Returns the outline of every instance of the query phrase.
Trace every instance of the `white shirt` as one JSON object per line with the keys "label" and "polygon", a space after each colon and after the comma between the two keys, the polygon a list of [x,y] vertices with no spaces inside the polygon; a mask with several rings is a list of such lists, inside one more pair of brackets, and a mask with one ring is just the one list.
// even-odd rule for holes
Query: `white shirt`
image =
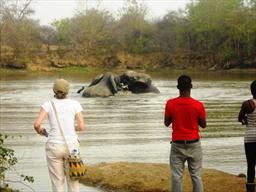
{"label": "white shirt", "polygon": [[[54,102],[59,119],[61,126],[62,129],[64,133],[67,143],[76,143],[78,138],[78,137],[75,130],[75,115],[83,110],[79,102],[75,100],[69,99],[53,99],[52,101]],[[46,101],[42,106],[42,107],[48,114],[48,118],[50,126],[50,129],[48,133],[48,140],[47,142],[55,143],[64,144],[65,142],[59,128],[55,114],[51,101]]]}

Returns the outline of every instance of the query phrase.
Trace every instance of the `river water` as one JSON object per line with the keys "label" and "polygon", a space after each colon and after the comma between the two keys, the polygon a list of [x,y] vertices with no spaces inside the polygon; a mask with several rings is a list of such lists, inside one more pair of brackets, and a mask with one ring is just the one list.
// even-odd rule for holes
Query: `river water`
{"label": "river water", "polygon": [[[30,186],[37,191],[50,191],[50,184],[46,167],[44,147],[46,140],[35,133],[32,126],[43,102],[52,98],[52,83],[57,78],[66,78],[71,84],[70,98],[77,99],[84,109],[84,118],[86,126],[86,131],[80,134],[82,156],[86,164],[94,164],[102,162],[111,162],[126,161],[133,162],[168,163],[170,147],[169,143],[171,131],[163,126],[163,116],[165,103],[168,98],[177,96],[176,79],[179,74],[170,72],[160,73],[151,73],[154,85],[159,88],[161,94],[119,94],[113,97],[105,98],[83,98],[75,92],[83,85],[87,86],[92,78],[81,73],[63,74],[36,74],[16,73],[1,74],[0,83],[1,108],[0,113],[0,120],[1,132],[15,136],[14,139],[7,140],[7,144],[13,148],[19,161],[15,169],[21,173],[34,176],[35,182]],[[245,173],[246,168],[243,144],[243,137],[244,129],[237,121],[237,115],[241,102],[250,97],[249,85],[251,81],[255,79],[255,73],[191,73],[193,80],[192,96],[202,101],[205,105],[207,113],[208,127],[201,131],[204,160],[204,167],[216,169],[234,174]],[[82,191],[98,191],[100,190],[82,186]],[[29,191],[24,185],[15,184],[20,190]],[[10,172],[8,178],[12,180],[18,179]],[[49,128],[47,119],[42,126]]]}

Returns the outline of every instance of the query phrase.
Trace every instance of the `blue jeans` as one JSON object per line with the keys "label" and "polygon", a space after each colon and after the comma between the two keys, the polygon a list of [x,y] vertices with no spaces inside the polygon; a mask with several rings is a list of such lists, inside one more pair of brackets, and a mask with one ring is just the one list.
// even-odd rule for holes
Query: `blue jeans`
{"label": "blue jeans", "polygon": [[170,157],[170,163],[172,179],[172,192],[182,192],[182,182],[185,163],[187,160],[188,168],[192,181],[193,187],[193,192],[203,192],[203,186],[201,177],[202,161],[202,150],[200,140],[199,142],[187,144],[182,144],[172,143]]}

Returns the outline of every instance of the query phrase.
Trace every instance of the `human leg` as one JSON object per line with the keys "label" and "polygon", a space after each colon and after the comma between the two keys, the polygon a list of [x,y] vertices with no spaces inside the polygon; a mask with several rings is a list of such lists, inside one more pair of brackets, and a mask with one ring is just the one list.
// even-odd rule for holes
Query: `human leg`
{"label": "human leg", "polygon": [[246,183],[246,192],[255,192],[255,183]]}
{"label": "human leg", "polygon": [[254,183],[255,175],[256,156],[256,142],[252,142],[254,143],[245,143],[245,151],[247,163],[247,182],[250,183]]}
{"label": "human leg", "polygon": [[[79,181],[78,179],[74,180],[71,180],[69,176],[69,173],[67,172],[65,173],[67,182],[68,192],[79,192]],[[65,170],[68,171],[68,166],[66,161],[65,164]]]}
{"label": "human leg", "polygon": [[170,163],[172,180],[172,192],[182,192],[182,182],[184,169],[184,165],[186,158],[185,154],[184,156],[184,151],[185,149],[181,146],[183,145],[173,143],[171,147],[170,159]]}
{"label": "human leg", "polygon": [[65,175],[64,172],[64,161],[65,149],[63,145],[60,145],[51,143],[47,143],[46,146],[46,155],[48,166],[49,173],[51,182],[52,184],[52,188],[53,192],[64,192]]}
{"label": "human leg", "polygon": [[203,192],[203,185],[201,176],[202,162],[202,154],[201,143],[199,142],[191,144],[188,145],[188,166],[188,167],[190,175],[192,180],[193,188],[193,192]]}
{"label": "human leg", "polygon": [[79,180],[78,179],[74,180],[71,180],[67,174],[67,180],[68,192],[79,192],[80,188],[79,190]]}

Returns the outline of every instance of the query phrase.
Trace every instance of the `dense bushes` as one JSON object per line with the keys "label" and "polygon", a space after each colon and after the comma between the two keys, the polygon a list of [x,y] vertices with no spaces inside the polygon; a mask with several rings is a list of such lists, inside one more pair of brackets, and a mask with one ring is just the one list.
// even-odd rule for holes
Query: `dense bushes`
{"label": "dense bushes", "polygon": [[[206,69],[211,65],[216,65],[220,68],[229,66],[232,67],[229,63],[235,61],[241,67],[256,67],[256,4],[255,0],[202,0],[192,1],[185,10],[174,12],[170,12],[160,19],[152,21],[147,20],[148,10],[146,5],[135,0],[127,0],[120,12],[119,17],[115,17],[109,11],[98,8],[93,8],[79,11],[71,18],[67,18],[59,20],[53,21],[51,26],[42,26],[36,21],[29,18],[32,12],[29,6],[31,0],[25,0],[23,4],[12,1],[8,1],[0,0],[0,64],[6,63],[6,57],[8,62],[15,63],[18,58],[18,63],[31,61],[35,63],[37,58],[56,59],[62,59],[71,55],[75,58],[83,60],[89,57],[93,57],[97,59],[103,56],[107,57],[120,54],[139,55],[158,53],[167,54],[172,57],[179,57],[183,54],[186,57],[195,57],[202,56],[210,63],[205,63]],[[185,59],[182,64],[191,65]],[[181,65],[179,62],[174,65]],[[43,63],[47,66],[47,61]]]}

